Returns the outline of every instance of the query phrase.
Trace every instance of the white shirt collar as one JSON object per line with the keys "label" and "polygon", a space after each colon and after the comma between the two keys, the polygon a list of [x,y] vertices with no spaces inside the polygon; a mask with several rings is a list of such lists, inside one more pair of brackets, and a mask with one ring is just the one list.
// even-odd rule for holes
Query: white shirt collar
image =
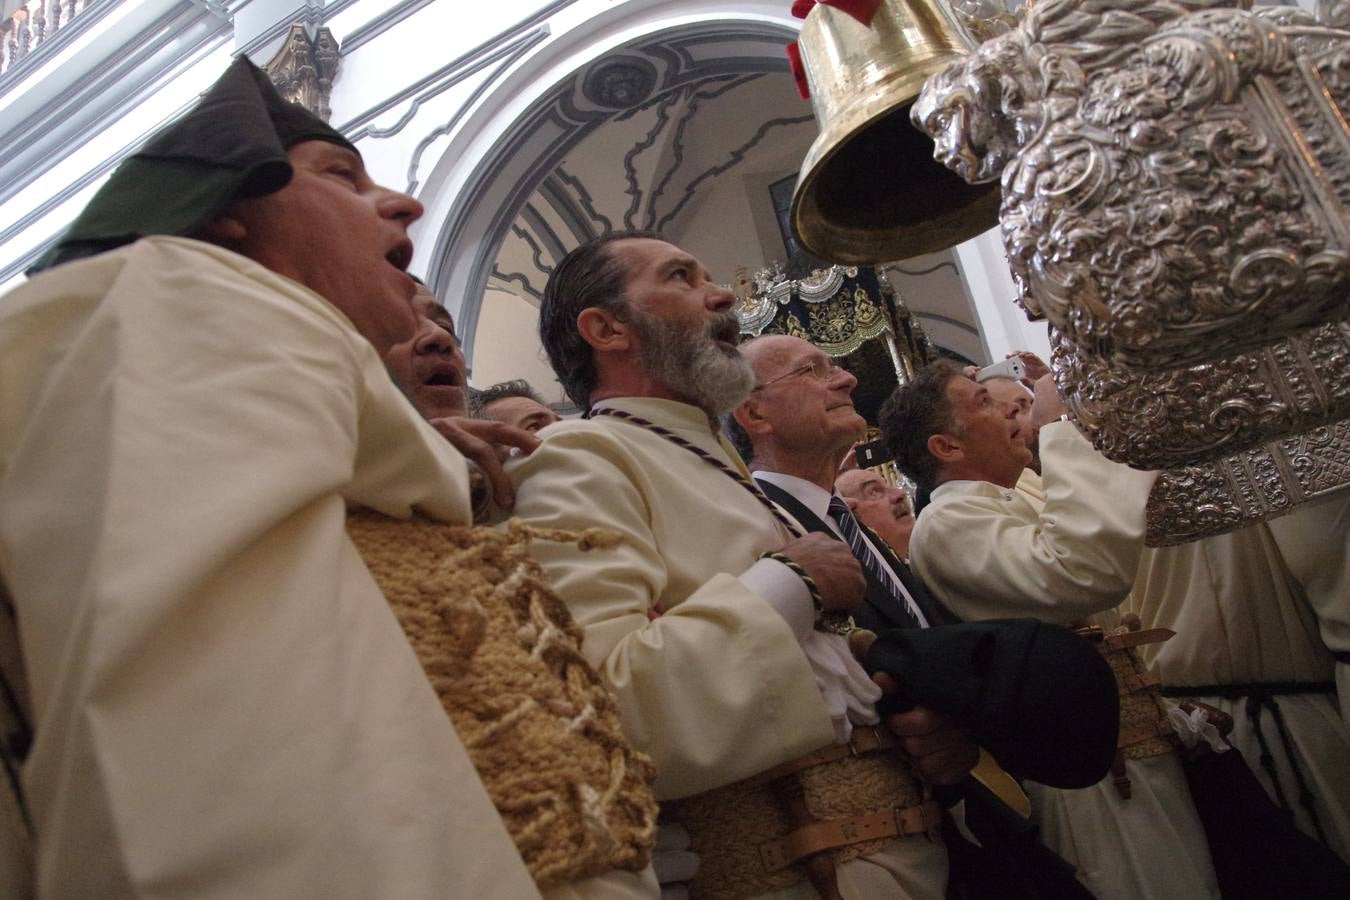
{"label": "white shirt collar", "polygon": [[822,521],[829,521],[828,509],[830,500],[834,495],[814,483],[798,477],[771,471],[754,471],[754,477],[778,486],[789,493]]}

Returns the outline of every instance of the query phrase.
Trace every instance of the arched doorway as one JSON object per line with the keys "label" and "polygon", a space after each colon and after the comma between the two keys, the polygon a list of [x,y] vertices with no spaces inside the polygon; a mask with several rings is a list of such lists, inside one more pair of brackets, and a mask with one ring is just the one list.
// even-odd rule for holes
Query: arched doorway
{"label": "arched doorway", "polygon": [[[428,279],[457,320],[477,386],[523,375],[541,389],[554,386],[547,365],[535,358],[534,309],[551,265],[573,246],[610,228],[657,228],[701,257],[719,279],[731,281],[740,266],[756,267],[784,259],[772,189],[790,181],[817,130],[807,103],[796,96],[783,51],[798,26],[781,3],[739,2],[733,11],[724,0],[690,9],[691,3],[628,3],[542,45],[479,101],[454,140],[441,152],[419,195],[428,209],[418,244],[431,250]],[[981,356],[981,339],[960,274],[949,253],[941,260],[917,260],[892,271],[892,280],[905,296],[922,295],[914,310],[922,320],[930,307],[937,343],[973,358]],[[923,284],[907,285],[904,271],[913,267]],[[494,356],[508,357],[510,366],[490,366]]]}
{"label": "arched doorway", "polygon": [[420,194],[436,233],[421,235],[420,244],[432,248],[428,279],[454,315],[466,340],[466,353],[472,354],[479,304],[490,279],[496,254],[525,203],[570,151],[598,128],[637,107],[660,102],[663,97],[711,79],[788,71],[782,47],[795,37],[795,23],[782,4],[762,2],[707,4],[691,13],[688,3],[667,2],[658,5],[626,3],[607,16],[597,17],[542,48],[488,96],[482,99],[456,141],[445,149]]}

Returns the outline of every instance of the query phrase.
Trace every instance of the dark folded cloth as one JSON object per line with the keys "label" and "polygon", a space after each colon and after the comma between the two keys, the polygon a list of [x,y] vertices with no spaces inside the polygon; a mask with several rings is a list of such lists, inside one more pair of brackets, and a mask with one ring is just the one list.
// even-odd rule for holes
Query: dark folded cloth
{"label": "dark folded cloth", "polygon": [[968,831],[979,843],[969,842],[949,817],[945,818],[943,833],[950,861],[948,900],[1094,900],[1094,895],[1076,879],[1075,868],[1041,843],[1037,827],[1011,810],[978,782],[969,779],[955,791],[964,802],[964,819]]}
{"label": "dark folded cloth", "polygon": [[1287,813],[1272,801],[1237,750],[1217,754],[1208,753],[1184,760],[1183,765],[1194,804],[1205,830],[1223,900],[1269,900],[1273,898],[1298,898],[1302,900],[1343,900],[1350,895],[1350,868],[1338,855],[1298,830]]}
{"label": "dark folded cloth", "polygon": [[893,629],[882,632],[863,658],[866,670],[890,672],[899,686],[897,692],[884,696],[878,709],[885,715],[920,706],[959,716],[970,725],[972,737],[1012,774],[1058,788],[1083,788],[1097,783],[1107,774],[1114,759],[1119,725],[1119,700],[1116,683],[1108,665],[1091,643],[1068,629],[1030,619],[984,621],[922,629]]}

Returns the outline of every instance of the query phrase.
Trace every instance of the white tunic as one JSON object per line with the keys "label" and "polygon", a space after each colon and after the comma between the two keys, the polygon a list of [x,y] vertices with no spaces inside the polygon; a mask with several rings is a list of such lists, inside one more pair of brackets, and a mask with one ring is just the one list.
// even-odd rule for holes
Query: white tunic
{"label": "white tunic", "polygon": [[[1272,682],[1331,682],[1334,662],[1319,633],[1319,623],[1305,593],[1286,565],[1281,549],[1309,539],[1324,547],[1331,535],[1307,529],[1298,537],[1286,522],[1284,545],[1276,542],[1270,526],[1261,524],[1189,544],[1148,550],[1142,558],[1137,581],[1127,606],[1138,614],[1146,627],[1163,625],[1178,632],[1168,643],[1139,648],[1167,686],[1196,686]],[[1316,799],[1316,812],[1334,850],[1350,861],[1350,730],[1330,694],[1276,696],[1295,750],[1295,759]],[[1233,715],[1235,726],[1230,739],[1274,798],[1275,786],[1261,764],[1260,736],[1249,720],[1246,701],[1205,696],[1198,698]],[[1295,808],[1295,820],[1306,833],[1314,834],[1312,821],[1297,804],[1298,784],[1270,712],[1262,713],[1263,729],[1287,802]]]}
{"label": "white tunic", "polygon": [[[1333,652],[1350,655],[1350,488],[1337,494],[1299,507],[1295,512],[1270,521],[1268,527],[1291,574],[1297,579],[1316,614],[1323,643]],[[1343,656],[1335,664],[1339,703],[1343,720],[1350,726],[1350,661]]]}
{"label": "white tunic", "polygon": [[[766,551],[782,548],[789,534],[746,490],[697,455],[631,423],[603,416],[560,422],[542,431],[543,445],[510,469],[518,485],[516,514],[536,524],[571,529],[600,526],[624,536],[619,549],[581,552],[573,545],[536,542],[532,549],[586,633],[584,651],[615,693],[629,738],[656,761],[658,799],[683,798],[740,780],[831,743],[834,733],[808,662],[784,617],[738,578]],[[946,848],[917,836],[887,843],[877,854],[839,866],[838,883],[847,900],[941,899],[946,891]],[[623,398],[603,402],[664,426],[743,473],[743,465],[718,440],[703,412],[684,403],[646,398]],[[805,881],[772,897],[805,899],[816,895]]]}
{"label": "white tunic", "polygon": [[1040,440],[1045,504],[1041,511],[1019,492],[982,481],[949,481],[934,488],[930,505],[919,515],[910,543],[911,564],[930,591],[963,621],[1001,617],[1031,617],[1063,624],[1118,605],[1129,591],[1143,546],[1144,503],[1157,475],[1104,460],[1070,422],[1054,422],[1041,429]]}
{"label": "white tunic", "polygon": [[[1116,623],[1114,608],[1127,594],[1142,547],[1145,503],[1155,475],[1105,460],[1069,423],[1054,423],[1041,430],[1042,477],[1026,469],[1014,492],[986,482],[951,482],[934,489],[932,503],[920,514],[911,543],[911,561],[938,598],[969,620],[1029,615],[1061,623],[1090,621],[1108,628]],[[1101,900],[1163,900],[1220,897],[1205,837],[1176,754],[1167,755],[1125,762],[1133,790],[1128,801],[1120,796],[1110,777],[1086,789],[1062,790],[1026,782],[1045,844],[1078,869],[1080,879]]]}
{"label": "white tunic", "polygon": [[80,897],[537,897],[537,892],[389,608],[344,532],[348,504],[403,517],[415,510],[442,521],[468,521],[468,485],[464,461],[413,411],[389,380],[377,355],[340,312],[309,290],[222,249],[185,239],[154,238],[43,274],[0,302],[0,571],[16,606],[36,721],[36,738],[22,778],[38,834],[37,883],[41,896]]}

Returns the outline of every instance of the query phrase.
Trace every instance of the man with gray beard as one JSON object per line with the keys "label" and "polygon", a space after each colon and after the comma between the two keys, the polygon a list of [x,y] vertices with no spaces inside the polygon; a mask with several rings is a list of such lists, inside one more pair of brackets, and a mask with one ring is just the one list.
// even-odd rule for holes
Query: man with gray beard
{"label": "man with gray beard", "polygon": [[[738,353],[733,293],[714,283],[698,260],[652,233],[627,233],[600,238],[571,252],[551,274],[540,308],[540,337],[562,386],[587,416],[551,425],[533,455],[507,466],[517,487],[515,514],[537,526],[575,530],[598,528],[622,536],[617,548],[583,552],[575,546],[538,540],[532,547],[550,582],[585,631],[584,652],[613,692],[629,739],[657,763],[656,792],[667,814],[686,826],[702,862],[694,892],[713,895],[795,897],[830,880],[844,898],[942,898],[948,861],[943,843],[918,836],[933,833],[940,813],[922,792],[905,797],[892,764],[865,755],[879,748],[905,747],[919,773],[943,740],[927,710],[915,710],[895,735],[880,728],[873,705],[881,693],[852,658],[837,626],[864,593],[864,575],[845,543],[822,534],[805,535],[762,495],[717,423],[755,387],[754,371]],[[900,808],[865,826],[855,821],[881,791]],[[775,794],[785,782],[798,786],[795,797]],[[809,783],[832,766],[849,769]]]}

